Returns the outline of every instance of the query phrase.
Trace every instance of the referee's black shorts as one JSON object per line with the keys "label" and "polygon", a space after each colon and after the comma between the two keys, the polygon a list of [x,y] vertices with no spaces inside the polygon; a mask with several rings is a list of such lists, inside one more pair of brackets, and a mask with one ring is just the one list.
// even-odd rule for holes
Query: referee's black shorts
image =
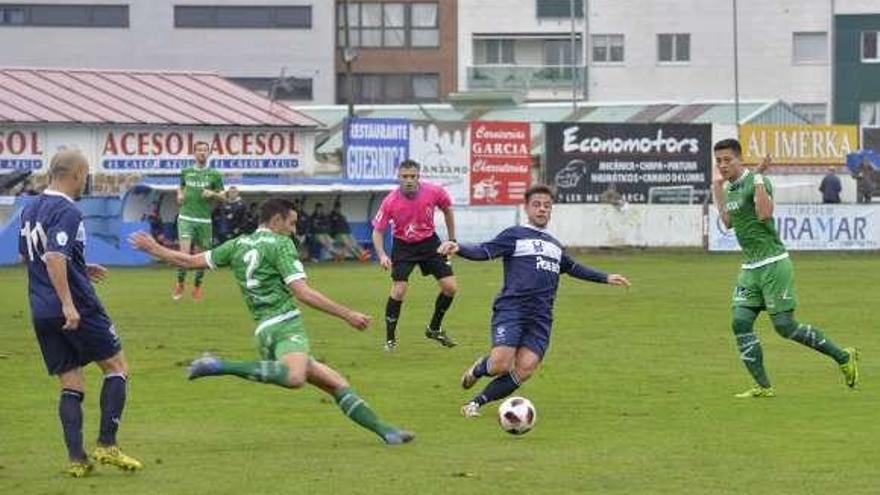
{"label": "referee's black shorts", "polygon": [[391,276],[393,281],[407,281],[415,266],[418,265],[423,276],[433,275],[437,280],[453,275],[451,261],[445,256],[438,254],[437,250],[441,243],[439,237],[435,234],[424,240],[412,243],[407,243],[398,238],[394,238],[391,256],[392,264]]}

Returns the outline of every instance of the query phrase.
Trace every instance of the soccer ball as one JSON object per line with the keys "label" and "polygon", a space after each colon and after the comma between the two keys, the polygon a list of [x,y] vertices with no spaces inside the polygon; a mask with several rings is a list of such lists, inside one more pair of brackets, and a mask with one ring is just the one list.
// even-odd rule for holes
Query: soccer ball
{"label": "soccer ball", "polygon": [[515,397],[507,398],[499,407],[499,422],[502,429],[507,432],[514,435],[521,435],[530,431],[533,427],[537,418],[536,411],[531,401],[523,397]]}

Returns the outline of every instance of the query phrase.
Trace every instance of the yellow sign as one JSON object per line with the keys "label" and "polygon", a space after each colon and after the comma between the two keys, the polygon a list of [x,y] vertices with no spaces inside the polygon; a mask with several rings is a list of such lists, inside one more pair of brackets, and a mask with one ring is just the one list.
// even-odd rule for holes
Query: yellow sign
{"label": "yellow sign", "polygon": [[740,140],[743,150],[743,162],[748,163],[759,163],[767,154],[771,155],[774,164],[782,164],[804,165],[815,164],[824,165],[845,163],[847,154],[858,150],[858,126],[838,125],[743,125],[740,129]]}

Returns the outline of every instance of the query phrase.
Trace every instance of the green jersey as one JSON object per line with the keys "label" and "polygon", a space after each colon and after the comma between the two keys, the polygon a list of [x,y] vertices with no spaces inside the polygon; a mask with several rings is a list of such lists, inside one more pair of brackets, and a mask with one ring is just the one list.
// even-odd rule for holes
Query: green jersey
{"label": "green jersey", "polygon": [[226,242],[216,248],[206,252],[206,261],[211,268],[230,266],[253,318],[260,323],[259,329],[265,325],[269,325],[298,316],[300,312],[294,303],[287,287],[290,282],[306,278],[303,265],[298,257],[298,253],[290,237],[276,234],[265,228],[261,228],[250,234],[246,234]]}
{"label": "green jersey", "polygon": [[[725,206],[737,239],[742,249],[744,257],[744,268],[759,266],[776,260],[776,257],[786,254],[786,249],[779,237],[772,217],[762,221],[758,219],[754,199],[755,195],[754,174],[746,170],[735,182],[727,184],[726,191],[726,202]],[[772,199],[773,187],[770,181],[765,177],[763,185]]]}
{"label": "green jersey", "polygon": [[207,166],[203,167],[193,166],[182,170],[181,174],[180,187],[183,191],[183,199],[179,213],[179,217],[186,220],[204,223],[210,223],[213,206],[210,200],[202,197],[203,190],[207,189],[212,191],[221,192],[224,188],[222,177],[218,171]]}

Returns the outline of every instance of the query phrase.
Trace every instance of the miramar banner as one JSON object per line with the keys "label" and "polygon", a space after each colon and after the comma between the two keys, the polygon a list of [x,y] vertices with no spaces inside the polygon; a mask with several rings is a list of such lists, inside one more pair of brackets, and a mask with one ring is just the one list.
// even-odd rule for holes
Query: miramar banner
{"label": "miramar banner", "polygon": [[472,121],[470,128],[471,167],[470,172],[470,205],[500,205],[521,204],[524,200],[525,192],[529,185],[532,159],[531,152],[531,128],[529,122],[512,122]]}
{"label": "miramar banner", "polygon": [[[778,204],[774,206],[774,220],[781,239],[789,250],[873,250],[880,249],[880,220],[877,208],[858,205],[832,205],[812,204],[808,205]],[[734,231],[726,228],[721,221],[717,209],[713,206],[709,208],[708,247],[710,251],[736,251],[740,250]]]}
{"label": "miramar banner", "polygon": [[397,177],[397,166],[409,157],[410,123],[408,119],[393,119],[354,118],[346,120],[343,137],[345,158],[344,163],[344,175],[349,180],[380,180],[395,181]]}
{"label": "miramar banner", "polygon": [[604,197],[617,196],[630,203],[646,203],[652,188],[684,187],[704,194],[709,188],[711,177],[711,124],[612,124],[590,123],[547,123],[546,128],[546,157],[548,181],[557,189],[557,201],[563,203],[599,203]]}
{"label": "miramar banner", "polygon": [[740,129],[739,136],[743,151],[743,161],[749,164],[760,163],[765,156],[770,155],[775,165],[841,165],[845,163],[847,154],[858,150],[858,127],[851,125],[742,125]]}

